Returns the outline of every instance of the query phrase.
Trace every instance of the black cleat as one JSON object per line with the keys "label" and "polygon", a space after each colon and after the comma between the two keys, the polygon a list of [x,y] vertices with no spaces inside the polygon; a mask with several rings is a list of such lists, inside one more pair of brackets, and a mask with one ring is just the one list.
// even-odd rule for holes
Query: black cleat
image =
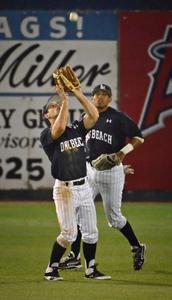
{"label": "black cleat", "polygon": [[103,280],[107,280],[111,279],[111,276],[106,275],[102,273],[97,270],[96,266],[92,266],[94,267],[91,267],[87,269],[85,274],[85,278],[90,279]]}
{"label": "black cleat", "polygon": [[58,270],[58,268],[56,267],[48,267],[46,270],[45,275],[44,273],[44,278],[49,281],[55,281],[60,280],[58,281],[63,280],[63,277],[60,276]]}
{"label": "black cleat", "polygon": [[141,269],[142,269],[143,263],[144,265],[145,255],[146,245],[142,244],[140,244],[140,247],[134,246],[132,247],[133,259],[133,267],[135,271],[137,271]]}
{"label": "black cleat", "polygon": [[81,264],[81,260],[80,258],[76,258],[73,252],[71,251],[67,256],[63,258],[59,264],[59,267],[57,268],[62,269],[79,269],[83,266]]}

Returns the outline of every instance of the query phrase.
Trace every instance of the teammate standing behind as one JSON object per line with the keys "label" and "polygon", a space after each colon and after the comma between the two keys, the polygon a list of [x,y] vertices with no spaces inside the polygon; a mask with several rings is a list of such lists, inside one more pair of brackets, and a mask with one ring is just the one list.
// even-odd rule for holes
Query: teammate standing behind
{"label": "teammate standing behind", "polygon": [[[74,122],[71,126],[67,126],[68,118],[68,97],[63,88],[61,78],[61,72],[59,69],[56,73],[56,88],[58,95],[51,97],[43,109],[43,116],[50,127],[43,130],[40,137],[41,143],[44,150],[51,162],[51,169],[52,175],[55,179],[53,191],[53,196],[56,208],[57,216],[61,232],[57,237],[52,249],[49,263],[44,275],[45,279],[50,280],[62,280],[63,278],[59,275],[58,268],[60,260],[66,249],[76,238],[77,234],[77,221],[81,226],[83,245],[83,249],[85,260],[85,277],[91,279],[110,279],[110,277],[101,273],[96,269],[95,260],[96,248],[98,237],[96,214],[94,203],[86,175],[86,157],[84,143],[85,136],[89,129],[94,125],[97,120],[99,115],[97,109],[87,99],[83,94],[80,87],[75,88],[71,82],[62,74],[64,80],[68,82],[69,87],[86,112],[83,120]],[[63,69],[64,74],[70,74],[75,77],[72,69]]]}
{"label": "teammate standing behind", "polygon": [[[125,179],[124,167],[122,161],[127,154],[141,145],[144,141],[140,130],[131,118],[130,118],[125,114],[109,106],[112,99],[112,92],[110,87],[104,84],[102,84],[95,87],[92,93],[92,97],[93,103],[99,112],[99,118],[94,127],[89,132],[86,137],[86,143],[88,154],[88,177],[92,189],[93,199],[100,193],[102,197],[104,211],[110,227],[118,229],[127,239],[131,246],[133,257],[133,264],[134,270],[140,270],[144,264],[145,245],[140,243],[133,230],[131,225],[123,215],[121,211],[122,197]],[[60,263],[60,268],[64,269],[73,268],[81,266],[80,255],[80,245],[81,233],[78,231],[78,236],[75,242],[72,244],[71,251]],[[110,154],[115,153],[119,160],[119,164],[107,170],[100,171],[93,168],[92,161],[98,158],[100,155],[105,153],[110,155]],[[126,139],[131,140],[126,146]]]}

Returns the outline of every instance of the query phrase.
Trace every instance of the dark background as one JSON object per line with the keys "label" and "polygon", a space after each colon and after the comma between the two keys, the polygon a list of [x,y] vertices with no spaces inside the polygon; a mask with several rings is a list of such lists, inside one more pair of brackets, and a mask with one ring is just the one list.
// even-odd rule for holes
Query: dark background
{"label": "dark background", "polygon": [[41,0],[5,0],[1,0],[0,5],[0,9],[8,10],[19,9],[39,9],[46,10],[44,9],[65,10],[84,10],[99,9],[127,10],[168,10],[172,9],[172,0],[132,0],[128,1],[116,0],[85,0],[87,1],[79,0]]}

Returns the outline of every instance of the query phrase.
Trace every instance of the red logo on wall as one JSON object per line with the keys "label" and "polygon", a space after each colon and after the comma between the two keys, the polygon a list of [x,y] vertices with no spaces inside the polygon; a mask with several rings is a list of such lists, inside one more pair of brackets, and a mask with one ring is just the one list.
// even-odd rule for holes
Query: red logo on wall
{"label": "red logo on wall", "polygon": [[151,44],[148,50],[150,57],[156,62],[154,70],[149,74],[150,78],[150,83],[139,123],[139,125],[144,135],[145,136],[154,132],[165,126],[164,125],[164,119],[168,116],[172,115],[172,26],[167,26],[162,40],[158,40]]}
{"label": "red logo on wall", "polygon": [[142,11],[124,12],[119,12],[120,18],[119,53],[119,109],[128,114],[140,127],[145,138],[144,144],[137,150],[128,155],[125,162],[132,164],[135,169],[135,175],[126,177],[126,190],[159,191],[172,191],[172,160],[171,156],[172,142],[171,134],[172,130],[172,11]]}

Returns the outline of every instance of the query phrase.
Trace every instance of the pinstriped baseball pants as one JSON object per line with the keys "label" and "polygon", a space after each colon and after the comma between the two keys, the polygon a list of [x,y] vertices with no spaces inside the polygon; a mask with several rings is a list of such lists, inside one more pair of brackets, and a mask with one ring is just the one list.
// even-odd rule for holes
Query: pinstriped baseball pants
{"label": "pinstriped baseball pants", "polygon": [[81,185],[75,185],[69,184],[67,187],[64,182],[56,179],[53,190],[53,198],[55,203],[56,211],[57,216],[61,232],[57,239],[63,239],[67,241],[71,244],[76,239],[77,235],[77,226],[79,224],[82,235],[82,240],[86,243],[93,244],[97,242],[98,238],[98,234],[96,212],[95,207],[90,187],[86,177],[86,182]]}
{"label": "pinstriped baseball pants", "polygon": [[101,171],[96,170],[87,162],[87,170],[88,178],[92,191],[93,199],[100,193],[102,197],[103,205],[104,209],[108,222],[109,226],[114,228],[121,229],[125,226],[126,222],[126,218],[122,215],[121,208],[123,188],[124,188],[125,176],[123,167],[122,163],[118,166],[113,167],[109,170]]}

